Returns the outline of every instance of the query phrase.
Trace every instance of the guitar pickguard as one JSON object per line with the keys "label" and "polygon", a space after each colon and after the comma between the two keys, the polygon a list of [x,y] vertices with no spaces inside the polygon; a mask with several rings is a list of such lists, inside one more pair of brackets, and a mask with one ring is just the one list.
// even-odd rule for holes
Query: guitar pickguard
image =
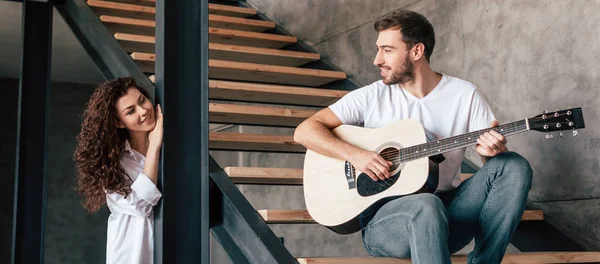
{"label": "guitar pickguard", "polygon": [[373,181],[366,173],[361,173],[357,178],[357,190],[359,195],[365,197],[374,195],[382,192],[386,190],[396,183],[400,175],[401,171],[399,171],[391,177],[385,180]]}

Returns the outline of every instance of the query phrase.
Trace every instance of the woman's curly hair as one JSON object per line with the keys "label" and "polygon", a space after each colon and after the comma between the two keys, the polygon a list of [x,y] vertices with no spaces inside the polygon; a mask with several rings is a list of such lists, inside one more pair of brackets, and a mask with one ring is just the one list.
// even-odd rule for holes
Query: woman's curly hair
{"label": "woman's curly hair", "polygon": [[146,98],[150,99],[149,94],[143,89],[139,88],[132,77],[125,77],[105,82],[97,86],[88,102],[83,115],[83,120],[80,133],[77,137],[77,144],[74,155],[78,177],[76,190],[84,196],[83,207],[90,212],[96,212],[106,201],[106,192],[115,192],[127,196],[130,192],[131,179],[125,177],[126,173],[120,163],[121,156],[124,151],[125,143],[129,136],[126,128],[118,128],[119,121],[116,109],[116,101],[127,93],[129,88],[137,88]]}

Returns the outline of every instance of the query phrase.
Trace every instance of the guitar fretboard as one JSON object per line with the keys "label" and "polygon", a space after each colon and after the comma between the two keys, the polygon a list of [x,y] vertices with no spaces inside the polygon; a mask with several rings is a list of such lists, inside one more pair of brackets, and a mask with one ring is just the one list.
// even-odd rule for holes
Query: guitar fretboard
{"label": "guitar fretboard", "polygon": [[527,131],[529,128],[527,124],[527,119],[501,125],[497,127],[479,130],[460,135],[432,141],[422,144],[404,148],[400,150],[399,154],[400,156],[399,160],[395,158],[394,162],[398,161],[402,163],[409,161],[431,156],[470,146],[477,144],[477,139],[482,135],[490,130],[494,130],[506,137],[512,135]]}

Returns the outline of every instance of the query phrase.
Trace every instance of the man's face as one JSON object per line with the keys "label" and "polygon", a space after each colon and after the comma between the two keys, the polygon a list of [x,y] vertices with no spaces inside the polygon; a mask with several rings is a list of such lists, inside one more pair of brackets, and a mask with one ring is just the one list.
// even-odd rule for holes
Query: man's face
{"label": "man's face", "polygon": [[409,52],[406,45],[402,40],[402,36],[399,29],[388,29],[379,32],[379,35],[376,43],[378,51],[373,63],[380,68],[381,77],[385,85],[405,83],[414,80],[414,67],[410,58]]}

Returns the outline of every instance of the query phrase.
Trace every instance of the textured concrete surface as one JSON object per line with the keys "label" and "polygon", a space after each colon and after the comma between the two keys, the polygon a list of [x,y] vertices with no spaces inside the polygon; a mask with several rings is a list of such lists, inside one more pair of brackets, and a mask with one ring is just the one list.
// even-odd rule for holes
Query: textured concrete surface
{"label": "textured concrete surface", "polygon": [[98,213],[90,214],[81,207],[81,198],[74,190],[76,179],[75,166],[72,160],[76,137],[79,132],[81,121],[80,117],[87,101],[93,90],[94,86],[63,83],[56,83],[52,88],[49,127],[47,194],[45,246],[45,258],[47,263],[103,263],[105,258],[106,232],[106,224],[109,213],[107,208],[103,207]]}
{"label": "textured concrete surface", "polygon": [[[45,263],[105,263],[106,223],[108,216],[108,210],[104,208],[95,214],[89,214],[82,208],[80,196],[74,191],[75,181],[75,171],[72,159],[76,136],[79,131],[80,121],[80,116],[87,100],[91,94],[93,86],[54,82],[52,86],[48,130],[48,172],[46,178],[47,184],[46,193],[47,197],[45,231]],[[1,248],[10,249],[11,242],[14,172],[15,138],[17,109],[16,108],[18,85],[17,80],[8,80],[2,79],[0,84],[5,91],[2,98],[6,103],[0,104],[3,114],[10,118],[4,124],[7,128],[3,133],[11,134],[6,137],[2,136],[2,148],[3,162],[0,164],[3,172],[5,187],[2,192],[1,214]],[[1,250],[0,263],[8,263],[10,259],[10,250]]]}
{"label": "textured concrete surface", "polygon": [[600,211],[597,209],[600,208],[600,199],[591,199],[589,200],[582,200],[562,201],[539,203],[533,203],[531,207],[544,211],[545,220],[552,225],[558,230],[583,246],[586,250],[595,251],[599,251],[600,223]]}
{"label": "textured concrete surface", "polygon": [[[386,14],[391,10],[397,9],[420,0],[382,0],[374,1],[352,0],[326,1],[304,1],[284,0],[280,1],[260,0],[248,0],[247,2],[260,12],[264,14],[292,34],[311,46],[329,39],[343,32],[351,30],[359,26],[372,21]],[[302,24],[297,22],[302,20]]]}

